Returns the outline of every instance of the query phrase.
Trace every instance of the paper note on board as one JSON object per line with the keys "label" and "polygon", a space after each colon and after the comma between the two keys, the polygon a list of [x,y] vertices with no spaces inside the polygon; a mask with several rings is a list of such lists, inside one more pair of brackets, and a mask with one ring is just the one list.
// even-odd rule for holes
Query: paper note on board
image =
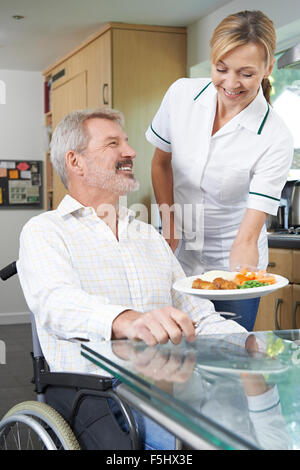
{"label": "paper note on board", "polygon": [[17,179],[19,178],[19,174],[18,170],[9,170],[9,178],[12,179]]}
{"label": "paper note on board", "polygon": [[20,171],[20,177],[23,179],[31,179],[31,171]]}

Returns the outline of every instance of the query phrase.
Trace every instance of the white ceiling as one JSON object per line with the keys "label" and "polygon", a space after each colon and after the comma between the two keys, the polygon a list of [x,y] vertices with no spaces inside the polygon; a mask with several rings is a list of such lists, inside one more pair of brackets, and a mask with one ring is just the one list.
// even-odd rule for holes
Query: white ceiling
{"label": "white ceiling", "polygon": [[[41,71],[67,53],[92,34],[100,29],[102,24],[112,21],[129,23],[172,26],[186,26],[229,2],[225,0],[0,0],[0,69],[7,69]],[[22,20],[13,20],[12,15],[21,15],[26,17]]]}

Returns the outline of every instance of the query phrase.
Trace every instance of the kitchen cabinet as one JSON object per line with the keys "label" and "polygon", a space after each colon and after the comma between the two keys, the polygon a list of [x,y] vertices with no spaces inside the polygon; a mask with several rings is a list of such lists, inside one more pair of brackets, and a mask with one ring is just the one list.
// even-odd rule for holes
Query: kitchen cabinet
{"label": "kitchen cabinet", "polygon": [[[151,172],[151,160],[155,149],[145,140],[145,132],[158,108],[166,90],[176,79],[186,76],[186,28],[178,28],[110,23],[70,53],[44,71],[45,80],[52,80],[51,97],[52,129],[68,113],[76,109],[108,106],[119,110],[125,115],[125,130],[128,136],[130,145],[135,149],[137,156],[134,165],[135,176],[140,182],[140,189],[128,196],[127,204],[144,203],[150,213],[152,195]],[[53,172],[52,188],[48,188],[52,198],[52,208],[56,208],[66,192],[57,175]]]}
{"label": "kitchen cabinet", "polygon": [[268,272],[272,273],[279,274],[289,279],[290,283],[289,285],[271,294],[261,298],[257,317],[255,325],[255,331],[300,328],[300,250],[279,248],[269,248],[269,259]]}
{"label": "kitchen cabinet", "polygon": [[[54,126],[69,112],[75,109],[82,109],[87,107],[87,74],[85,70],[79,74],[52,90],[52,101],[53,105],[52,118]],[[66,193],[66,189],[55,171],[53,171],[53,192],[52,199],[54,208],[55,206],[56,208]]]}

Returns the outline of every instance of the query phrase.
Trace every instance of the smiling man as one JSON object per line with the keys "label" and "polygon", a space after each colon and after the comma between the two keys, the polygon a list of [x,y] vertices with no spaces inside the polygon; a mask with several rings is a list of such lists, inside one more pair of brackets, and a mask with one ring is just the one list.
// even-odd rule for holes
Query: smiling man
{"label": "smiling man", "polygon": [[[119,196],[138,189],[138,183],[134,177],[133,162],[136,156],[121,125],[122,117],[117,111],[107,110],[75,111],[64,118],[55,129],[51,143],[51,158],[53,165],[69,192],[54,211],[46,212],[30,220],[22,230],[18,266],[19,277],[29,308],[33,312],[42,349],[51,371],[106,374],[80,355],[80,344],[76,339],[87,341],[99,341],[125,338],[142,340],[150,346],[170,341],[178,345],[184,336],[188,341],[194,341],[196,334],[194,322],[198,323],[197,334],[245,332],[235,321],[225,321],[214,309],[211,301],[195,298],[172,290],[173,283],[184,276],[183,271],[165,240],[152,226],[136,220],[133,212],[119,206]],[[142,446],[146,448],[174,449],[174,437],[149,420],[135,414],[142,437]],[[92,420],[86,425],[79,409],[78,419],[83,425],[75,430],[86,448],[97,448],[103,437],[103,427],[94,398],[90,398]],[[50,387],[47,391],[47,401],[64,415],[71,406],[75,391],[70,390],[63,396],[61,390]]]}

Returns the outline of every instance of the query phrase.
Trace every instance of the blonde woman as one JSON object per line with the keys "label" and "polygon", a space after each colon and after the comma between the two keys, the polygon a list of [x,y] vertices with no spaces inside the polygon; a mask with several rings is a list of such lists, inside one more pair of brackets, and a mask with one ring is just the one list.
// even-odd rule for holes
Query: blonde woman
{"label": "blonde woman", "polygon": [[[196,275],[212,269],[234,270],[238,268],[265,269],[268,263],[268,249],[265,223],[267,214],[276,214],[293,155],[293,143],[291,134],[272,108],[270,102],[271,85],[268,78],[275,62],[276,35],[273,22],[261,11],[244,11],[228,16],[218,25],[211,38],[211,78],[181,79],[175,82],[166,93],[159,109],[146,133],[146,139],[156,147],[152,164],[152,179],[157,203],[176,208],[169,218],[163,217],[163,233],[182,265],[187,275]],[[253,330],[259,302],[259,298],[245,301],[215,302],[216,310],[237,312],[242,316],[240,323],[249,330]]]}

